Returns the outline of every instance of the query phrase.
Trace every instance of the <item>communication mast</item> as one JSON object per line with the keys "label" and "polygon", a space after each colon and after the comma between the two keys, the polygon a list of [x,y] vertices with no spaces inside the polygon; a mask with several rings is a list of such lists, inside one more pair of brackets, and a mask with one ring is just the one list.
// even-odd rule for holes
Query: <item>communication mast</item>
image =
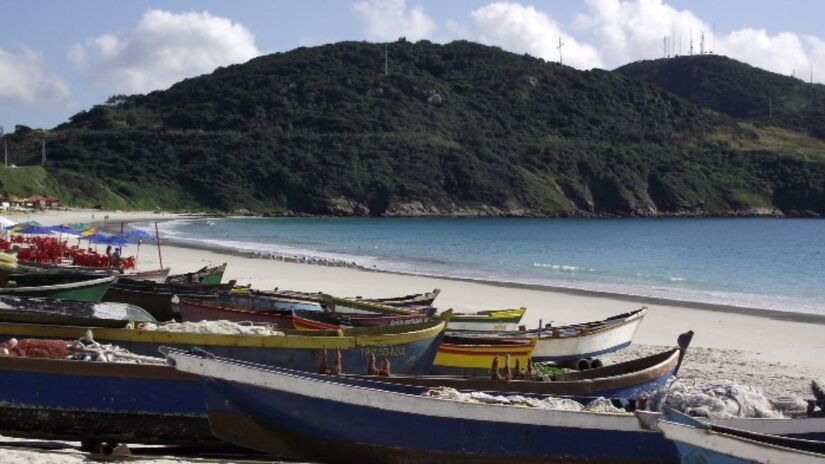
{"label": "communication mast", "polygon": [[700,54],[705,54],[704,42],[704,32],[702,32],[700,36]]}
{"label": "communication mast", "polygon": [[562,57],[562,48],[565,44],[562,41],[561,37],[559,37],[558,44],[557,48],[559,53],[559,63],[560,65],[563,64]]}
{"label": "communication mast", "polygon": [[693,46],[692,27],[690,30],[690,38],[689,53],[692,57],[694,51]]}

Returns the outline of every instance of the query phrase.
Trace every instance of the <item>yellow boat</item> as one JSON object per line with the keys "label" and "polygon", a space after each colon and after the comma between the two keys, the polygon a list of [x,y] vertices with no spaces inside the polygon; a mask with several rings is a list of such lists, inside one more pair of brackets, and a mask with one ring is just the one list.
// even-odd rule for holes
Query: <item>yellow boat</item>
{"label": "yellow boat", "polygon": [[510,366],[515,372],[516,362],[524,369],[529,362],[537,343],[537,338],[517,340],[494,340],[480,339],[469,342],[465,339],[451,340],[448,334],[443,340],[433,363],[432,374],[468,376],[489,376],[494,357],[499,356],[499,367],[503,369],[506,356],[510,354]]}
{"label": "yellow boat", "polygon": [[448,325],[448,331],[459,331],[463,330],[472,331],[509,331],[516,330],[518,325],[526,311],[525,306],[517,309],[506,309],[481,311],[474,313],[454,313],[452,316]]}

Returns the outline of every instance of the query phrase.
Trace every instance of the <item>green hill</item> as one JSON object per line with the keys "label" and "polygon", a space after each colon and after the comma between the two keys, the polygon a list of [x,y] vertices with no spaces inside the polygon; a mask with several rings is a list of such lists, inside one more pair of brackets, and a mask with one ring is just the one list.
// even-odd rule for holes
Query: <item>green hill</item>
{"label": "green hill", "polygon": [[401,41],[389,44],[389,76],[384,75],[384,44],[347,42],[265,56],[178,83],[167,90],[143,95],[113,97],[108,103],[80,113],[48,133],[49,168],[102,181],[130,206],[351,215],[473,214],[562,215],[763,214],[781,210],[789,214],[825,214],[825,166],[822,147],[816,140],[800,150],[783,135],[769,138],[729,117],[697,106],[659,88],[622,75],[600,70],[582,71],[464,41],[442,45]]}
{"label": "green hill", "polygon": [[808,83],[796,78],[769,72],[723,56],[711,55],[696,55],[636,62],[617,68],[617,72],[655,85],[698,105],[738,118],[750,120],[763,125],[776,126],[807,133],[825,140],[825,85]]}

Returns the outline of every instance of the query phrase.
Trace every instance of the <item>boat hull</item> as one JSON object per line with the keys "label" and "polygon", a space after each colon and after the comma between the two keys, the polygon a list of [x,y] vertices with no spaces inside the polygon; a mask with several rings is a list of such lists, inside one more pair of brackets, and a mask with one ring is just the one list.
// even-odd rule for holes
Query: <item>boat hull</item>
{"label": "boat hull", "polygon": [[631,344],[637,330],[642,321],[642,317],[638,317],[610,329],[593,333],[585,333],[577,336],[556,338],[539,337],[538,342],[533,354],[534,362],[562,362],[595,357],[624,349]]}
{"label": "boat hull", "polygon": [[[316,372],[320,368],[324,349],[327,350],[327,366],[333,368],[336,349],[341,351],[343,373],[366,373],[368,356],[373,353],[380,363],[385,356],[390,362],[392,372],[407,374],[425,374],[429,372],[443,334],[444,322],[438,321],[411,328],[407,332],[400,330],[408,328],[392,328],[393,332],[374,331],[369,334],[352,335],[329,333],[275,336],[178,333],[126,329],[96,328],[92,331],[95,341],[117,345],[134,353],[149,356],[157,356],[161,346],[184,349],[201,348],[219,356],[262,364]],[[24,338],[76,339],[85,335],[87,327],[30,324],[0,323],[0,340],[13,337]]]}
{"label": "boat hull", "polygon": [[109,290],[116,278],[110,276],[101,278],[70,283],[35,287],[24,287],[0,288],[0,295],[56,299],[61,300],[100,302]]}
{"label": "boat hull", "polygon": [[515,331],[527,308],[519,309],[484,311],[474,314],[454,314],[448,326],[448,330],[453,331]]}
{"label": "boat hull", "polygon": [[681,457],[681,463],[692,464],[771,464],[777,463],[788,464],[825,464],[825,455],[820,450],[825,450],[825,442],[806,442],[803,446],[819,449],[820,452],[804,451],[783,446],[783,438],[768,435],[752,434],[747,432],[741,437],[672,422],[663,421],[659,425],[664,434],[675,443]]}
{"label": "boat hull", "polygon": [[436,375],[447,375],[467,377],[489,377],[494,358],[498,357],[500,369],[504,368],[506,355],[510,355],[510,366],[513,370],[517,363],[521,366],[526,367],[535,348],[536,339],[515,343],[489,345],[457,344],[441,342],[430,373]]}
{"label": "boat hull", "polygon": [[494,381],[488,378],[475,378],[451,376],[393,376],[389,377],[359,376],[360,379],[369,379],[388,384],[428,387],[448,387],[464,391],[475,391],[498,392],[502,394],[547,395],[585,397],[594,397],[599,396],[616,399],[635,399],[646,393],[664,387],[679,367],[680,349],[674,349],[647,357],[596,369],[558,376],[551,381],[523,380],[517,379],[507,382],[502,380]]}
{"label": "boat hull", "polygon": [[168,366],[157,366],[43,359],[0,357],[0,434],[9,436],[61,440],[172,444],[194,444],[216,442],[209,430],[202,388],[197,377],[181,373]]}
{"label": "boat hull", "polygon": [[519,462],[560,462],[583,461],[614,463],[676,462],[675,447],[658,433],[639,431],[633,416],[583,413],[462,403],[374,389],[362,389],[338,383],[288,374],[264,375],[248,383],[237,379],[259,375],[261,369],[235,367],[206,360],[195,370],[174,356],[177,368],[204,375],[208,411],[213,432],[220,438],[242,446],[289,457],[329,462],[422,463]]}
{"label": "boat hull", "polygon": [[171,268],[166,268],[148,271],[136,272],[131,272],[124,274],[124,277],[131,279],[138,280],[148,281],[157,283],[161,283],[165,282],[170,272]]}

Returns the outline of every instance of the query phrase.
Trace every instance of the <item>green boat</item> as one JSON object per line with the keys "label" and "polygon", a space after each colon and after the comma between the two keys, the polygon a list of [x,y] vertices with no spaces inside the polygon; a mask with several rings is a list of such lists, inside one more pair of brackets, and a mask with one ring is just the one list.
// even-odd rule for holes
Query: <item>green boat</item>
{"label": "green boat", "polygon": [[219,266],[207,266],[194,272],[183,274],[171,275],[167,277],[165,281],[168,283],[197,283],[209,285],[216,285],[221,283],[227,264],[228,263],[224,263]]}
{"label": "green boat", "polygon": [[0,295],[8,295],[13,296],[46,298],[62,300],[87,301],[100,302],[116,279],[114,275],[86,280],[49,285],[12,287],[0,287]]}
{"label": "green boat", "polygon": [[86,325],[96,327],[124,327],[130,322],[158,322],[150,314],[137,306],[121,303],[57,300],[9,296],[0,296],[0,322],[15,322],[62,325]]}

